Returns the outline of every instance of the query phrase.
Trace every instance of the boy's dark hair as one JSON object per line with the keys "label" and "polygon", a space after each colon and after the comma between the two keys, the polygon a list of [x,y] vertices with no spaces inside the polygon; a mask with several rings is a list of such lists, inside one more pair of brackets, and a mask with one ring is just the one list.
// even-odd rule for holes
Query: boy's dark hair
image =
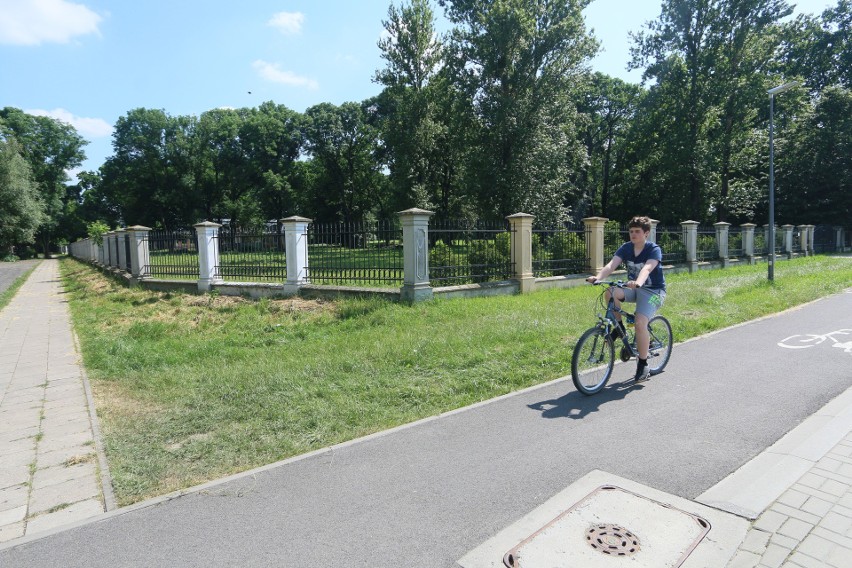
{"label": "boy's dark hair", "polygon": [[646,216],[635,216],[628,222],[628,228],[638,227],[642,228],[643,232],[650,232],[651,228],[651,224],[650,219]]}

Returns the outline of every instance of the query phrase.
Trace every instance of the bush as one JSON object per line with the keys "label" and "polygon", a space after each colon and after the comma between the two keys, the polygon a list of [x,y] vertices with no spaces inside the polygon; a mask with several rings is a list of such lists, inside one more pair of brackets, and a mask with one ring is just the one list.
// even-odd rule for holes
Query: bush
{"label": "bush", "polygon": [[443,267],[450,266],[451,262],[451,249],[447,244],[442,241],[438,241],[429,249],[429,263],[430,267]]}
{"label": "bush", "polygon": [[585,243],[582,237],[575,233],[568,233],[562,232],[551,237],[548,246],[552,260],[576,259],[585,260]]}
{"label": "bush", "polygon": [[511,257],[511,233],[507,232],[496,234],[495,240],[495,244],[497,249],[498,254],[507,259],[507,262]]}
{"label": "bush", "polygon": [[35,249],[29,246],[15,246],[15,255],[21,260],[26,260],[38,257]]}
{"label": "bush", "polygon": [[1,258],[0,257],[0,261],[5,262],[14,262],[20,260],[17,256],[11,253],[7,253],[6,255]]}
{"label": "bush", "polygon": [[508,247],[502,248],[496,239],[493,241],[483,240],[479,240],[471,242],[468,258],[470,265],[477,268],[473,269],[474,274],[485,276],[488,280],[496,278],[501,278],[508,277],[507,270],[507,266],[510,262],[510,256]]}

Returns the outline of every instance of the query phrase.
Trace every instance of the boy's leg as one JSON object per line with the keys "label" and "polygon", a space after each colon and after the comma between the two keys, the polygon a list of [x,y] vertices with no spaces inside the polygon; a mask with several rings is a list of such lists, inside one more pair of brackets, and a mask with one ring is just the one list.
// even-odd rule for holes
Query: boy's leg
{"label": "boy's leg", "polygon": [[661,303],[661,299],[654,293],[647,290],[641,290],[636,299],[637,305],[635,316],[635,337],[638,356],[636,376],[637,381],[647,379],[650,373],[647,368],[647,361],[649,349],[650,335],[648,324]]}

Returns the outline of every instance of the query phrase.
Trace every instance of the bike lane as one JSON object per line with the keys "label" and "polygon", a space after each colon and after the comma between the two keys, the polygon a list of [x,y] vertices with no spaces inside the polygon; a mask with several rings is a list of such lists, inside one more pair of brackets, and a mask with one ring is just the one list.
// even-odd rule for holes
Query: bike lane
{"label": "bike lane", "polygon": [[[456,561],[595,469],[685,499],[696,499],[852,386],[851,353],[825,343],[799,350],[777,345],[795,334],[823,335],[852,327],[852,295],[846,292],[781,314],[718,332],[676,346],[667,371],[640,385],[612,383],[600,394],[589,398],[575,392],[569,376],[531,389],[195,488],[182,496],[167,496],[110,513],[90,522],[0,550],[0,566],[139,566],[282,565],[456,566]],[[632,363],[618,370],[627,376]]]}

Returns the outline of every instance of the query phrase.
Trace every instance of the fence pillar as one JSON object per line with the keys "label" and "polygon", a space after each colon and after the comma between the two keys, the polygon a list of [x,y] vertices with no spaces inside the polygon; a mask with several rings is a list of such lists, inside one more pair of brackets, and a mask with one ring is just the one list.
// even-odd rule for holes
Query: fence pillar
{"label": "fence pillar", "polygon": [[601,217],[591,217],[582,219],[587,237],[586,242],[586,256],[587,268],[591,273],[596,274],[602,269],[605,264],[604,255],[604,245],[605,241],[604,234],[605,223],[610,219]]}
{"label": "fence pillar", "polygon": [[691,273],[698,271],[697,242],[698,234],[696,233],[700,222],[688,220],[680,223],[683,230],[683,240],[686,251],[686,259],[688,267],[688,271]]}
{"label": "fence pillar", "polygon": [[313,220],[295,215],[281,220],[285,233],[285,254],[287,275],[285,285],[285,291],[289,294],[296,294],[301,286],[309,283],[308,272],[309,261],[308,248],[308,226]]}
{"label": "fence pillar", "polygon": [[532,227],[534,216],[524,213],[517,213],[507,217],[511,226],[511,260],[514,272],[513,278],[519,282],[519,290],[521,294],[533,291],[535,279],[532,267]]}
{"label": "fence pillar", "polygon": [[727,268],[730,264],[729,259],[729,233],[730,223],[724,222],[718,222],[714,224],[719,257],[723,268]]}
{"label": "fence pillar", "polygon": [[150,258],[148,234],[151,228],[137,225],[126,228],[130,238],[131,274],[131,284],[138,284],[139,281],[150,276]]}
{"label": "fence pillar", "polygon": [[115,232],[111,231],[104,234],[103,241],[103,245],[105,249],[105,265],[108,267],[112,267],[114,263],[113,258],[115,255],[115,248],[113,242]]}
{"label": "fence pillar", "polygon": [[126,271],[127,261],[127,251],[125,243],[126,235],[126,229],[120,229],[116,231],[116,237],[118,265],[118,269],[121,271]]}
{"label": "fence pillar", "polygon": [[835,231],[835,252],[843,252],[845,243],[844,242],[844,227],[834,227]]}
{"label": "fence pillar", "polygon": [[802,255],[807,256],[811,254],[808,249],[809,239],[809,225],[798,225],[799,233],[799,244]]}
{"label": "fence pillar", "polygon": [[743,254],[746,258],[749,265],[755,264],[755,253],[754,249],[755,239],[755,231],[756,225],[752,223],[746,223],[741,225],[742,242],[743,250]]}
{"label": "fence pillar", "polygon": [[784,231],[783,251],[786,255],[788,259],[791,259],[793,255],[793,235],[794,225],[786,224],[780,227]]}
{"label": "fence pillar", "polygon": [[808,255],[812,257],[815,253],[815,225],[808,225],[808,238],[807,242],[808,250]]}
{"label": "fence pillar", "polygon": [[659,220],[649,219],[651,226],[648,239],[650,242],[657,243],[657,225],[659,224]]}
{"label": "fence pillar", "polygon": [[194,225],[197,233],[199,266],[199,271],[198,290],[204,292],[208,292],[213,284],[221,283],[223,281],[215,274],[219,264],[218,230],[222,225],[206,221],[205,222]]}
{"label": "fence pillar", "polygon": [[409,302],[416,302],[433,298],[433,292],[429,279],[429,269],[428,265],[429,251],[428,229],[429,219],[434,213],[422,209],[412,208],[398,213],[402,224],[403,233],[404,275],[401,291],[401,300]]}

